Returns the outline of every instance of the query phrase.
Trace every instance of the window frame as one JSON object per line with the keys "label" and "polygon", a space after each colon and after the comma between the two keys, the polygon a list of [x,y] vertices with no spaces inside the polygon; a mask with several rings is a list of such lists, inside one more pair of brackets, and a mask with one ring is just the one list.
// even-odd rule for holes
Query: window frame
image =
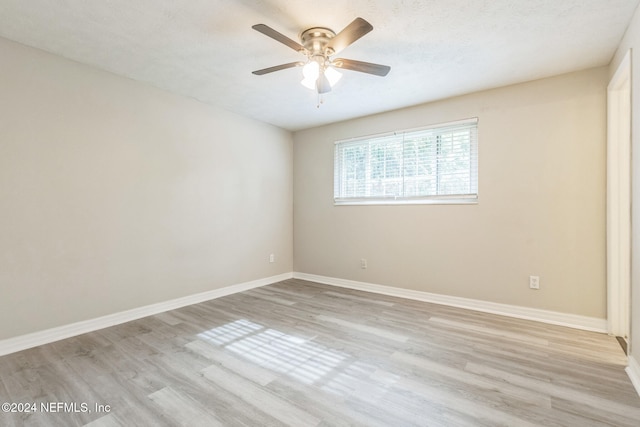
{"label": "window frame", "polygon": [[[409,205],[432,204],[478,204],[478,171],[479,137],[478,133],[479,121],[478,117],[434,124],[422,127],[370,135],[334,141],[334,206],[351,205]],[[345,172],[338,163],[339,160],[344,161],[344,157],[340,155],[338,150],[348,144],[355,145],[359,142],[368,143],[385,138],[389,138],[388,144],[401,144],[403,148],[400,171],[403,186],[406,178],[404,164],[408,157],[404,153],[405,146],[404,138],[424,131],[442,129],[443,133],[448,129],[457,127],[470,127],[473,133],[470,138],[469,155],[470,163],[469,167],[470,181],[471,192],[467,194],[440,194],[413,196],[387,196],[338,197],[342,186]],[[437,171],[435,175],[436,183],[438,186],[442,177]],[[438,152],[431,160],[437,162],[438,156],[442,153]],[[441,144],[437,141],[435,150],[441,150]]]}

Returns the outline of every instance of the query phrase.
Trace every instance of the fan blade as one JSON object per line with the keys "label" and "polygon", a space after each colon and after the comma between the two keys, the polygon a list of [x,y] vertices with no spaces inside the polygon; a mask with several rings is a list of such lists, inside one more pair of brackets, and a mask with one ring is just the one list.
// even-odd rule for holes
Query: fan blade
{"label": "fan blade", "polygon": [[303,64],[305,63],[297,61],[299,62],[295,62],[284,64],[279,65],[267,68],[254,71],[252,73],[256,75],[262,75],[277,71],[295,67],[305,65]]}
{"label": "fan blade", "polygon": [[386,76],[389,72],[391,68],[389,66],[353,60],[340,58],[332,61],[332,65],[337,68],[351,70],[371,74],[379,76]]}
{"label": "fan blade", "polygon": [[358,17],[328,42],[327,47],[333,50],[333,54],[338,53],[372,30],[373,30],[373,26],[365,20],[359,17]]}
{"label": "fan blade", "polygon": [[304,51],[304,47],[300,44],[280,33],[264,24],[257,24],[252,26],[253,29],[297,51],[302,52]]}
{"label": "fan blade", "polygon": [[318,94],[323,94],[331,91],[331,87],[330,83],[328,79],[325,75],[324,73],[320,73],[320,74],[316,82],[316,86]]}

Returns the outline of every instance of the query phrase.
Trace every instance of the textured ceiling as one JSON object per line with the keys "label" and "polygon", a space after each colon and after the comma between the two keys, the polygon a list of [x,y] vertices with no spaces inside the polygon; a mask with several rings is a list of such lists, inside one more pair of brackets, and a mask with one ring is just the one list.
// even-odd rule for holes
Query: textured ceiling
{"label": "textured ceiling", "polygon": [[[0,0],[0,36],[239,113],[286,129],[297,130],[490,88],[608,64],[640,0],[348,0],[299,1],[274,0]],[[340,53],[341,57],[389,65],[392,72],[385,78],[349,71],[316,109],[316,95],[299,84],[302,70],[293,68],[262,76],[252,75],[250,71],[302,59],[302,55],[251,29],[252,24],[263,23],[297,41],[301,30],[315,26],[329,27],[337,32],[359,15],[370,22],[375,29]]]}

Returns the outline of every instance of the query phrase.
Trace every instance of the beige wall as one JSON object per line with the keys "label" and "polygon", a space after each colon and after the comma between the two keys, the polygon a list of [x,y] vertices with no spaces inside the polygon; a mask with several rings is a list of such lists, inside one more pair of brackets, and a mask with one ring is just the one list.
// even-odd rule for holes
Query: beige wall
{"label": "beige wall", "polygon": [[[288,132],[33,49],[0,39],[0,213],[0,339],[28,333],[230,285],[292,271],[292,137]],[[276,263],[268,263],[269,253],[276,253]]]}
{"label": "beige wall", "polygon": [[612,78],[627,51],[632,48],[631,63],[631,84],[632,92],[631,96],[632,112],[631,132],[632,140],[632,243],[631,312],[631,328],[630,345],[631,355],[640,362],[640,209],[637,208],[640,204],[640,114],[637,106],[640,105],[640,60],[637,55],[640,50],[640,8],[635,13],[624,37],[610,65],[609,74]]}
{"label": "beige wall", "polygon": [[[295,146],[288,132],[45,53],[0,39],[3,77],[0,81],[0,316],[0,339],[7,338],[268,276],[294,271],[602,318],[606,317],[605,260],[605,136],[607,68],[596,69],[479,93],[295,133]],[[376,206],[332,206],[334,140],[475,116],[480,118],[480,201],[478,205]],[[528,290],[528,275],[541,275],[541,291]],[[359,258],[368,258],[369,269],[360,270]],[[276,253],[277,263],[269,264],[268,253]]]}
{"label": "beige wall", "polygon": [[[606,102],[607,67],[595,69],[469,95],[369,117],[298,132],[294,136],[294,271],[359,281],[600,318],[606,318],[605,229]],[[333,144],[335,140],[468,118],[479,117],[479,201],[478,205],[333,206]],[[528,275],[540,275],[541,289],[536,291],[528,289]],[[368,270],[360,269],[360,258],[368,259]]]}

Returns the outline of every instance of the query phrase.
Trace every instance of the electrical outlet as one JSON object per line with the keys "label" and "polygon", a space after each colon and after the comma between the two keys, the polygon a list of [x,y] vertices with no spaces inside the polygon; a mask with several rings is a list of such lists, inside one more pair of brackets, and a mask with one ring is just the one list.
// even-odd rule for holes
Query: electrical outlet
{"label": "electrical outlet", "polygon": [[361,269],[367,269],[367,260],[363,258],[362,258],[360,263]]}
{"label": "electrical outlet", "polygon": [[539,276],[530,276],[529,281],[529,285],[530,289],[536,289],[536,290],[540,288],[540,280]]}
{"label": "electrical outlet", "polygon": [[269,255],[269,261],[270,263],[274,263],[275,261],[275,253],[274,255],[273,253]]}

